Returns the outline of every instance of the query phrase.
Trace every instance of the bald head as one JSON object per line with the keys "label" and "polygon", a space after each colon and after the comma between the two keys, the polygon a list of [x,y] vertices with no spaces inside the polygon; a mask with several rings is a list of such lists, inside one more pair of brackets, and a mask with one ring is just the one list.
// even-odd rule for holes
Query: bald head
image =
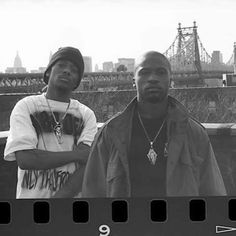
{"label": "bald head", "polygon": [[147,62],[151,60],[155,60],[156,62],[161,64],[169,70],[170,73],[171,71],[171,67],[170,63],[167,58],[163,54],[156,51],[149,51],[145,53],[138,58],[136,59],[135,64],[135,70],[136,72],[137,68],[141,66]]}
{"label": "bald head", "polygon": [[135,70],[133,83],[137,90],[137,97],[138,101],[150,103],[158,103],[165,102],[167,98],[168,94],[169,87],[171,79],[171,66],[167,58],[162,54],[158,52],[154,51],[149,51],[144,54],[136,60]]}

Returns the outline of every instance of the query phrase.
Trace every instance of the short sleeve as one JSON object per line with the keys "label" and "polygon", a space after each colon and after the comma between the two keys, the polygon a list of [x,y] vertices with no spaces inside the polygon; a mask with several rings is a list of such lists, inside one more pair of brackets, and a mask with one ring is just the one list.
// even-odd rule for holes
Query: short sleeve
{"label": "short sleeve", "polygon": [[10,118],[10,127],[9,134],[7,139],[6,146],[4,152],[4,159],[9,161],[13,161],[16,159],[15,156],[15,152],[20,150],[35,149],[38,141],[36,132],[32,124],[30,117],[30,112],[29,108],[25,99],[21,99],[15,106],[12,111]]}
{"label": "short sleeve", "polygon": [[82,142],[83,143],[88,145],[91,146],[94,139],[95,135],[97,132],[97,124],[96,117],[94,113],[91,109],[88,108],[84,116],[84,128],[82,132],[80,137],[77,142],[77,145]]}

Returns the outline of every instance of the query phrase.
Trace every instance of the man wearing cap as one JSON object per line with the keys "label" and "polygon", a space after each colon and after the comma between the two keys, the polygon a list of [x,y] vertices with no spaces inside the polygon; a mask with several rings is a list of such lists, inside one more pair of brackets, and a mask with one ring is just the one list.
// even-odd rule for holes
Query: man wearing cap
{"label": "man wearing cap", "polygon": [[[93,111],[83,104],[76,100],[71,98],[72,91],[78,87],[82,78],[84,70],[84,63],[82,55],[78,49],[71,47],[62,47],[52,57],[44,74],[44,80],[48,87],[46,93],[25,97],[16,104],[10,116],[10,129],[4,154],[5,160],[11,161],[16,160],[18,167],[18,178],[16,196],[18,198],[44,198],[74,196],[80,192],[81,188],[84,169],[92,142],[97,131],[96,118]],[[76,179],[76,185],[73,183]]]}
{"label": "man wearing cap", "polygon": [[171,66],[167,58],[162,54],[154,51],[150,51],[141,56],[136,62],[134,77],[134,84],[137,90],[137,95],[125,109],[106,123],[98,132],[93,143],[85,170],[82,191],[82,197],[155,197],[178,196],[212,196],[225,195],[226,192],[222,177],[213,152],[208,136],[206,132],[199,122],[192,118],[182,104],[172,97],[168,96],[168,92],[170,84]]}

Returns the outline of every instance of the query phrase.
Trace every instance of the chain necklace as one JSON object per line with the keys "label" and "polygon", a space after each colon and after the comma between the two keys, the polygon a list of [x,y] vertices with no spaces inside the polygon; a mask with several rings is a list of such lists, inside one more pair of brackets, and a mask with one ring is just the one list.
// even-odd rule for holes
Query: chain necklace
{"label": "chain necklace", "polygon": [[45,94],[46,101],[52,115],[55,123],[57,124],[53,127],[54,133],[57,139],[59,144],[62,144],[63,143],[62,132],[62,123],[67,114],[70,104],[70,100],[69,102],[65,112],[61,120],[57,121],[57,120],[50,106],[47,97],[46,99],[46,95]]}
{"label": "chain necklace", "polygon": [[166,120],[165,118],[163,122],[162,123],[162,124],[157,133],[152,141],[151,140],[149,137],[149,136],[144,126],[143,122],[139,113],[139,110],[138,113],[138,117],[145,134],[145,135],[147,138],[150,144],[150,148],[148,153],[147,156],[152,165],[155,165],[155,163],[157,159],[157,154],[154,149],[153,147],[153,143],[155,142],[161,131]]}

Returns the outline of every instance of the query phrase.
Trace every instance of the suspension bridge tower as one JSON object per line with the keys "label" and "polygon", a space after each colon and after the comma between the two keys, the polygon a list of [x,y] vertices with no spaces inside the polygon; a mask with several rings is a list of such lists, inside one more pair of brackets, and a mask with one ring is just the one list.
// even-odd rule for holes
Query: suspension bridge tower
{"label": "suspension bridge tower", "polygon": [[178,25],[177,31],[178,31],[177,35],[174,41],[164,54],[166,55],[170,62],[172,67],[172,71],[175,73],[182,73],[191,74],[191,81],[197,86],[204,86],[204,77],[202,72],[204,67],[211,62],[211,57],[206,51],[201,42],[197,30],[197,26],[195,20],[192,27],[182,27],[180,22]]}

